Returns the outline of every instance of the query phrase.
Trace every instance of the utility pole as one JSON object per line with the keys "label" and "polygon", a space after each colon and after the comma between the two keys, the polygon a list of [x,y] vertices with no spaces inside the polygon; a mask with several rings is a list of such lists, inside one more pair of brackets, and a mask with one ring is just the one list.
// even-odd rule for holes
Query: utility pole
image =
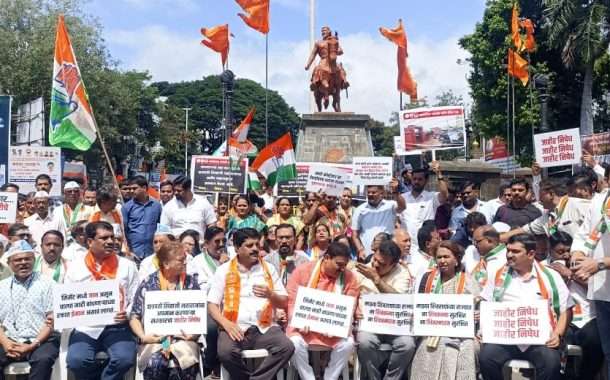
{"label": "utility pole", "polygon": [[186,108],[182,108],[185,112],[185,162],[184,160],[185,175],[187,176],[189,175],[188,168],[188,131],[189,111],[193,108],[188,108],[184,107]]}

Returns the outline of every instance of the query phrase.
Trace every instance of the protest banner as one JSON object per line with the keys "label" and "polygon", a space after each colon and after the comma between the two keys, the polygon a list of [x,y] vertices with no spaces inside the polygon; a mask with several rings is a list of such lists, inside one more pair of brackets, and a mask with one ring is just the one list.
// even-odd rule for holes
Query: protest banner
{"label": "protest banner", "polygon": [[360,322],[359,330],[377,334],[400,335],[413,335],[413,296],[410,294],[368,294],[361,295],[363,319]]}
{"label": "protest banner", "polygon": [[460,106],[446,106],[442,107],[425,107],[408,110],[400,111],[400,119],[399,117],[401,143],[406,151],[419,150],[439,150],[459,148],[464,147],[465,141],[465,132],[464,109]]}
{"label": "protest banner", "polygon": [[298,197],[305,196],[305,189],[307,182],[310,164],[308,163],[296,163],[297,174],[297,178],[282,182],[277,183],[277,195],[280,197]]}
{"label": "protest banner", "polygon": [[0,192],[0,224],[6,224],[15,223],[16,219],[17,208],[18,202],[18,193]]}
{"label": "protest banner", "polygon": [[473,338],[475,333],[474,314],[474,300],[473,295],[460,294],[414,294],[413,299],[414,306],[413,315],[413,334],[419,336],[437,336],[467,338]]}
{"label": "protest banner", "polygon": [[62,191],[61,148],[49,147],[21,146],[11,146],[9,150],[9,174],[8,181],[17,184],[20,188],[20,193],[26,194],[35,191],[35,178],[40,174],[45,174],[49,175],[53,184],[50,193],[51,196],[60,196]]}
{"label": "protest banner", "polygon": [[353,315],[355,299],[354,297],[319,290],[300,286],[298,289],[292,317],[290,321],[290,325],[295,328],[301,329],[307,326],[311,331],[336,337],[347,338],[351,327]]}
{"label": "protest banner", "polygon": [[9,148],[10,144],[11,130],[11,96],[5,95],[0,96],[0,186],[4,184],[8,177]]}
{"label": "protest banner", "polygon": [[349,173],[339,167],[326,165],[321,165],[316,163],[310,166],[305,191],[319,192],[320,191],[332,196],[340,196],[345,187],[351,187],[351,172]]}
{"label": "protest banner", "polygon": [[193,192],[200,194],[220,192],[221,193],[246,193],[247,181],[248,160],[244,159],[237,163],[236,160],[232,160],[228,157],[200,156],[192,156],[191,163],[191,177],[193,181]]}
{"label": "protest banner", "polygon": [[599,162],[610,162],[610,132],[605,132],[601,133],[598,133],[591,135],[582,136],[581,141],[582,149],[587,152],[594,156],[595,160]]}
{"label": "protest banner", "polygon": [[486,343],[513,345],[544,345],[551,335],[551,326],[548,305],[548,301],[544,300],[538,300],[520,303],[516,302],[481,302],[480,312],[482,342]]}
{"label": "protest banner", "polygon": [[392,179],[393,173],[392,174],[393,164],[392,157],[353,157],[352,185],[388,185]]}
{"label": "protest banner", "polygon": [[567,165],[580,164],[581,160],[581,142],[579,128],[565,130],[538,134],[534,135],[535,157],[536,161],[542,168]]}
{"label": "protest banner", "polygon": [[508,158],[509,156],[508,148],[504,138],[497,135],[496,137],[484,139],[484,155],[485,161],[488,161]]}
{"label": "protest banner", "polygon": [[144,330],[146,334],[169,335],[196,334],[201,334],[207,332],[207,309],[206,294],[201,290],[179,290],[177,291],[146,291],[145,296],[144,323]]}
{"label": "protest banner", "polygon": [[121,298],[118,281],[114,280],[103,280],[78,283],[64,284],[55,284],[53,291],[54,327],[57,330],[81,327],[104,326],[114,324],[114,317],[120,308]]}

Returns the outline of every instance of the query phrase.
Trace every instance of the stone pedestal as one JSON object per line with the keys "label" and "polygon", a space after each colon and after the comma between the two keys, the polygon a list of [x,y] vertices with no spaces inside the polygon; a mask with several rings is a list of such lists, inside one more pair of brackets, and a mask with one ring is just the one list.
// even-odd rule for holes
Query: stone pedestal
{"label": "stone pedestal", "polygon": [[354,156],[373,156],[373,147],[370,132],[365,126],[370,119],[368,115],[349,113],[320,112],[322,113],[302,114],[302,126],[300,130],[296,147],[296,157],[298,162],[319,162],[342,163],[351,163]]}

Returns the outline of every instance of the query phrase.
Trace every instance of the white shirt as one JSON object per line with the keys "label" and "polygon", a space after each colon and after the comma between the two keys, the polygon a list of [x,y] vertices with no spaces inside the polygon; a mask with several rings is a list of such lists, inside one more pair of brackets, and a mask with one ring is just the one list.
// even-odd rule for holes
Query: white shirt
{"label": "white shirt", "polygon": [[[413,197],[412,192],[403,193],[402,195],[406,203],[406,208],[400,215],[400,220],[402,228],[406,229],[411,237],[412,241],[412,247],[418,247],[417,237],[417,233],[424,221],[429,220],[434,220],[437,209],[441,204],[439,200],[439,193],[423,190],[417,197]],[[416,248],[412,248],[412,253],[416,252]]]}
{"label": "white shirt", "polygon": [[358,231],[360,240],[365,248],[367,256],[371,254],[371,245],[375,236],[380,232],[393,233],[396,218],[397,202],[388,200],[381,200],[377,207],[373,207],[367,201],[356,208],[352,220],[352,230]]}
{"label": "white shirt", "polygon": [[[591,201],[591,204],[585,212],[583,224],[575,236],[571,249],[572,252],[576,251],[580,251],[597,260],[610,256],[610,232],[604,233],[592,254],[585,244],[590,233],[595,226],[604,218],[606,223],[610,223],[610,217],[601,215],[602,206],[609,190],[596,194]],[[589,279],[588,286],[588,299],[610,302],[610,277],[608,274],[609,270],[604,270],[596,273]]]}
{"label": "white shirt", "polygon": [[[118,256],[118,266],[115,280],[116,279],[119,283],[120,288],[123,289],[125,310],[129,314],[136,291],[139,284],[139,279],[136,264],[131,261],[122,257]],[[65,284],[73,283],[90,282],[95,280],[85,263],[84,256],[82,259],[78,259],[71,262],[64,280]],[[105,327],[82,327],[76,329],[95,339],[99,338]]]}
{"label": "white shirt", "polygon": [[595,306],[593,302],[587,299],[587,289],[573,280],[568,287],[570,291],[570,293],[576,304],[573,310],[573,317],[571,323],[580,328],[584,327],[590,320],[596,317]]}
{"label": "white shirt", "polygon": [[496,214],[498,209],[503,205],[506,204],[499,199],[500,198],[495,198],[484,203],[478,211],[484,215],[488,223],[491,224]]}
{"label": "white shirt", "polygon": [[38,247],[41,247],[41,240],[44,233],[50,230],[56,230],[62,233],[65,241],[66,232],[61,212],[57,213],[51,214],[49,213],[45,219],[41,218],[37,213],[25,218],[24,223],[28,228],[31,234],[33,239],[36,243]]}
{"label": "white shirt", "polygon": [[263,208],[270,211],[273,210],[274,204],[274,196],[267,193],[265,193],[259,197],[264,200],[264,204]]}
{"label": "white shirt", "polygon": [[[471,210],[466,209],[463,205],[456,207],[452,212],[450,221],[449,225],[449,229],[453,231],[457,230],[460,226],[463,220],[468,215],[474,212],[480,212],[481,208],[486,204],[478,199],[475,205]],[[489,219],[488,222],[489,224]]]}
{"label": "white shirt", "polygon": [[[555,216],[555,217],[560,216],[556,221],[557,229],[566,233],[573,237],[577,234],[584,220],[585,213],[590,203],[590,200],[569,197],[567,202],[561,215],[557,215],[557,210],[552,210]],[[545,210],[542,215],[533,221],[522,227],[525,232],[537,235],[543,235],[550,236],[549,228],[550,210]]]}
{"label": "white shirt", "polygon": [[190,263],[192,268],[194,272],[198,274],[198,282],[200,287],[206,294],[209,289],[210,285],[210,281],[213,277],[218,267],[221,265],[219,261],[215,259],[206,252],[201,252],[200,254],[193,258]]}
{"label": "white shirt", "polygon": [[410,269],[412,269],[412,275],[417,278],[421,277],[425,273],[430,269],[434,267],[431,263],[433,262],[433,258],[425,253],[419,250],[409,255],[409,259]]}
{"label": "white shirt", "polygon": [[[494,277],[498,270],[504,266],[507,262],[506,253],[506,247],[499,252],[488,258],[486,262],[487,282],[494,280]],[[479,263],[481,258],[479,251],[474,245],[469,245],[466,250],[462,262],[467,273],[472,276],[474,270]]]}
{"label": "white shirt", "polygon": [[62,257],[69,261],[79,260],[84,259],[88,251],[86,247],[81,246],[81,245],[74,241],[64,249],[62,253]]}
{"label": "white shirt", "polygon": [[214,224],[217,220],[214,208],[206,198],[197,194],[193,194],[192,200],[186,205],[175,197],[170,200],[162,209],[160,223],[169,226],[175,236],[179,236],[184,231],[190,229],[197,231],[202,239],[208,225]]}
{"label": "white shirt", "polygon": [[[256,264],[247,272],[240,264],[238,266],[240,277],[240,301],[237,322],[239,326],[242,330],[246,330],[251,326],[256,325],[263,334],[268,330],[258,325],[259,316],[267,301],[265,298],[257,297],[253,294],[253,286],[266,284],[264,276],[264,272],[260,264]],[[222,308],[225,286],[225,280],[230,267],[231,261],[229,261],[220,266],[216,271],[211,281],[207,301],[217,305]],[[281,281],[278,273],[275,269],[273,265],[266,265],[273,281],[274,293],[287,296],[287,293]]]}

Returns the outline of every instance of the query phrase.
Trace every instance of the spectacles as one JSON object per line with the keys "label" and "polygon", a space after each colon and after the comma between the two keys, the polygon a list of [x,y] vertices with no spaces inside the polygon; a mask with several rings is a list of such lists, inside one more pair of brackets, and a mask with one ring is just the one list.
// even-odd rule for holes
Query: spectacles
{"label": "spectacles", "polygon": [[32,234],[30,233],[20,233],[16,235],[17,237],[22,238],[28,238],[32,236]]}

